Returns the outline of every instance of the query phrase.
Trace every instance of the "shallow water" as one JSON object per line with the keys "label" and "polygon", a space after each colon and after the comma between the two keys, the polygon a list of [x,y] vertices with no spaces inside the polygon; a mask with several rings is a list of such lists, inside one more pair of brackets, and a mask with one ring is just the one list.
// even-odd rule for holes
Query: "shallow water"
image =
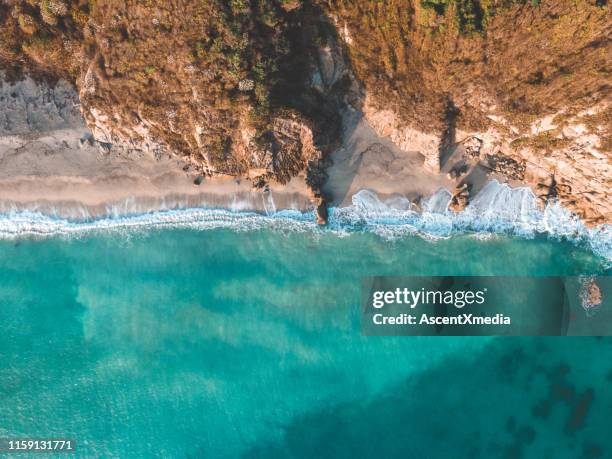
{"label": "shallow water", "polygon": [[604,260],[571,244],[539,238],[524,240],[498,236],[485,240],[469,235],[431,242],[411,235],[392,241],[367,233],[302,232],[166,229],[150,232],[89,234],[77,239],[0,240],[0,437],[29,436],[59,436],[76,438],[79,457],[363,457],[367,455],[407,457],[595,457],[612,455],[608,416],[612,407],[612,339],[435,338],[361,337],[359,315],[360,277],[371,275],[482,275],[565,275],[605,273]]}

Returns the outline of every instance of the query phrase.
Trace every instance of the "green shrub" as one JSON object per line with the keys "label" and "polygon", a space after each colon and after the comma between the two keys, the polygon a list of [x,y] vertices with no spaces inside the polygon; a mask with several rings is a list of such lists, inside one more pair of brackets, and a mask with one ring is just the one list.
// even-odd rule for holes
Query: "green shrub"
{"label": "green shrub", "polygon": [[18,19],[19,28],[25,33],[29,35],[32,35],[36,33],[38,29],[38,26],[35,20],[30,16],[26,14],[19,14]]}
{"label": "green shrub", "polygon": [[56,15],[51,8],[51,2],[48,0],[42,0],[40,7],[40,12],[42,20],[47,24],[51,26],[56,26],[58,23],[58,19]]}

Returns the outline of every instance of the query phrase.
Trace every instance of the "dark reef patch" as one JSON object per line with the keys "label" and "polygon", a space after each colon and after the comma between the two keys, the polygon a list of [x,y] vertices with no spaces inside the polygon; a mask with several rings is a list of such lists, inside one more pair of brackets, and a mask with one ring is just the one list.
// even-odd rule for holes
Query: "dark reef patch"
{"label": "dark reef patch", "polygon": [[[587,374],[577,371],[569,353],[555,346],[553,340],[510,340],[496,339],[480,354],[453,361],[444,361],[430,370],[382,390],[379,397],[365,400],[355,400],[312,412],[284,426],[281,442],[255,445],[247,457],[279,457],[296,455],[314,457],[361,457],[373,455],[380,457],[530,458],[545,450],[552,457],[601,457],[604,448],[592,443],[588,438],[608,420],[603,412],[592,413],[597,373]],[[612,341],[604,340],[604,346],[608,347]]]}

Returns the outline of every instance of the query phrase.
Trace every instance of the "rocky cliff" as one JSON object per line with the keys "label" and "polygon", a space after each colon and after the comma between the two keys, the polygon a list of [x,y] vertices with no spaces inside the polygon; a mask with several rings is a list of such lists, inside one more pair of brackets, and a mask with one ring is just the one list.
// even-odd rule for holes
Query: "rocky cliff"
{"label": "rocky cliff", "polygon": [[494,176],[516,183],[529,183],[544,202],[555,197],[591,224],[612,222],[611,110],[612,18],[607,1],[518,0],[258,1],[240,0],[172,1],[5,0],[0,6],[0,65],[10,79],[20,79],[25,74],[52,81],[63,77],[78,88],[82,114],[98,142],[108,147],[181,155],[200,173],[236,175],[249,178],[259,188],[272,181],[282,183],[302,175],[313,191],[313,199],[321,209],[326,197],[322,191],[331,152],[338,146],[345,113],[359,113],[381,137],[388,137],[400,150],[422,152],[424,165],[430,172],[448,175],[457,188],[452,208],[461,209],[477,190],[478,176]]}
{"label": "rocky cliff", "polygon": [[610,223],[612,216],[610,193],[612,182],[612,101],[610,95],[612,84],[612,17],[607,1],[425,1],[346,2],[328,1],[326,11],[336,25],[339,37],[348,49],[353,72],[364,89],[363,113],[374,129],[381,135],[390,137],[402,150],[418,149],[425,155],[425,166],[456,178],[459,193],[472,186],[470,176],[485,172],[515,182],[529,183],[543,200],[557,198],[591,224]]}

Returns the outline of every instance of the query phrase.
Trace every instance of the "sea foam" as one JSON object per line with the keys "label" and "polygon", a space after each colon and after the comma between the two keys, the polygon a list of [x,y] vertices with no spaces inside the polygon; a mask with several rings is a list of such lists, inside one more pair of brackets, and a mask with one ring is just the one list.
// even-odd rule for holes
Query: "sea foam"
{"label": "sea foam", "polygon": [[129,232],[160,228],[190,228],[200,230],[220,228],[242,231],[269,229],[283,231],[331,232],[342,235],[363,231],[373,233],[391,239],[413,234],[432,239],[447,238],[454,235],[470,233],[490,238],[492,234],[504,234],[532,238],[539,234],[545,234],[552,238],[566,240],[585,246],[608,261],[612,261],[612,226],[605,225],[592,229],[588,228],[574,215],[558,203],[551,203],[543,211],[539,208],[536,197],[528,187],[512,188],[493,180],[482,189],[463,212],[455,213],[448,209],[452,194],[442,189],[423,202],[421,211],[414,210],[408,200],[396,198],[384,200],[372,191],[362,190],[352,196],[352,205],[330,209],[329,225],[323,229],[316,225],[314,213],[295,210],[277,210],[271,195],[265,213],[243,210],[236,206],[232,209],[194,208],[155,211],[144,213],[130,213],[131,206],[127,205],[120,210],[116,207],[103,218],[91,218],[82,209],[75,213],[76,218],[65,218],[42,212],[14,210],[0,214],[0,238],[9,239],[24,237],[74,236],[99,231]]}

